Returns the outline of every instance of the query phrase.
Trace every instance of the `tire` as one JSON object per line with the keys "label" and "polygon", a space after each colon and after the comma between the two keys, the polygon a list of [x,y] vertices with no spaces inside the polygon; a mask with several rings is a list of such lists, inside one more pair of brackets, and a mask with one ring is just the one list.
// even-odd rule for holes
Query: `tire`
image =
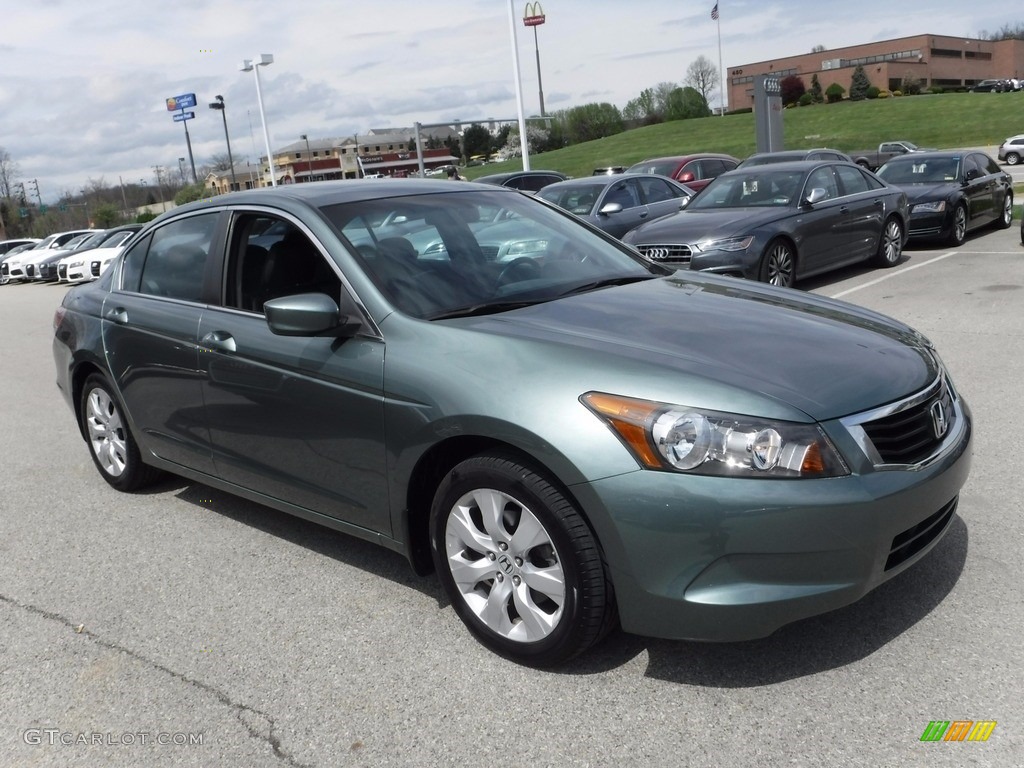
{"label": "tire", "polygon": [[477,639],[490,649],[517,662],[538,667],[559,664],[587,650],[611,629],[617,618],[611,585],[595,537],[576,509],[552,483],[508,454],[480,455],[461,462],[446,475],[435,494],[430,517],[431,547],[436,570],[457,614]]}
{"label": "tire", "polygon": [[1016,165],[1020,162],[1021,158],[1019,154],[1013,152],[1006,154],[1005,163],[1008,165],[1012,166]]}
{"label": "tire", "polygon": [[958,203],[954,209],[951,229],[948,238],[948,243],[953,246],[958,246],[962,245],[966,237],[967,225],[967,213],[966,208],[963,203]]}
{"label": "tire", "polygon": [[884,229],[881,237],[878,251],[875,256],[874,261],[875,265],[882,268],[890,268],[895,266],[901,261],[904,235],[904,227],[899,218],[892,216],[885,223]]}
{"label": "tire", "polygon": [[1013,196],[1011,192],[1007,191],[1003,201],[1003,208],[996,225],[998,229],[1007,229],[1011,227],[1013,219]]}
{"label": "tire", "polygon": [[102,477],[114,488],[126,492],[140,489],[150,484],[160,476],[161,471],[143,463],[137,444],[124,416],[124,409],[107,380],[99,374],[92,374],[87,378],[83,387],[80,405],[81,426],[93,460]]}
{"label": "tire", "polygon": [[782,287],[794,287],[797,257],[794,247],[788,242],[782,239],[775,239],[768,244],[762,257],[759,268],[759,281]]}

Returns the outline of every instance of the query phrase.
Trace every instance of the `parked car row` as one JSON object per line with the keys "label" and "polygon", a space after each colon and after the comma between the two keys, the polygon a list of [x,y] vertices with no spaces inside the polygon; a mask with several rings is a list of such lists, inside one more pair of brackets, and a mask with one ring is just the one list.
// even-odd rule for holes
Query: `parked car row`
{"label": "parked car row", "polygon": [[1022,81],[1017,78],[999,78],[995,79],[985,79],[968,89],[972,92],[989,92],[998,93],[1018,91],[1022,89]]}
{"label": "parked car row", "polygon": [[26,282],[60,282],[73,283],[96,279],[100,276],[124,245],[143,225],[130,224],[105,230],[95,229],[74,230],[52,234],[43,240],[30,240],[6,251],[0,250],[0,285],[11,281]]}

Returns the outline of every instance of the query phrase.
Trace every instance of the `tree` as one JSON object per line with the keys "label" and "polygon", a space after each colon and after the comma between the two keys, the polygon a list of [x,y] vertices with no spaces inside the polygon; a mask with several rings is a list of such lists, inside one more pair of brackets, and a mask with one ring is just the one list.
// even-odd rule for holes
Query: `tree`
{"label": "tree", "polygon": [[[539,152],[547,143],[549,137],[547,131],[534,125],[527,124],[527,144],[530,155]],[[522,156],[522,150],[518,128],[513,126],[508,134],[508,143],[499,151],[506,158]]]}
{"label": "tree", "polygon": [[812,75],[811,85],[809,92],[812,97],[813,103],[822,103],[824,100],[822,89],[817,73]]}
{"label": "tree", "polygon": [[104,229],[112,227],[122,221],[122,215],[116,206],[109,203],[102,203],[91,211],[91,218],[95,226]]}
{"label": "tree", "polygon": [[491,138],[490,134],[486,128],[479,124],[475,123],[464,129],[462,145],[467,158],[477,155],[488,155],[490,150],[490,142]]}
{"label": "tree", "polygon": [[790,75],[783,78],[780,83],[782,104],[786,105],[798,103],[806,91],[804,83],[800,77],[796,75]]}
{"label": "tree", "polygon": [[666,116],[666,120],[679,120],[711,116],[711,111],[705,97],[694,88],[688,86],[683,88],[676,88],[669,96],[668,110]]}
{"label": "tree", "polygon": [[204,185],[200,183],[184,186],[174,197],[174,201],[176,205],[181,205],[201,199],[204,195],[205,191]]}
{"label": "tree", "polygon": [[580,143],[620,133],[625,129],[624,123],[619,109],[609,102],[588,104],[566,110],[566,129],[571,143]]}
{"label": "tree", "polygon": [[810,53],[819,53],[827,51],[826,46],[819,44],[811,47]]}
{"label": "tree", "polygon": [[689,65],[683,83],[695,89],[707,103],[716,85],[718,73],[713,63],[705,55],[701,55]]}
{"label": "tree", "polygon": [[[231,169],[231,163],[227,152],[222,153],[215,153],[211,155],[206,167],[212,172],[229,172]],[[197,171],[197,175],[204,179],[207,174],[204,174]]]}
{"label": "tree", "polygon": [[850,101],[857,101],[865,99],[867,95],[867,90],[871,87],[871,83],[862,65],[857,65],[852,76],[849,94]]}
{"label": "tree", "polygon": [[664,119],[668,112],[670,94],[679,87],[676,83],[668,82],[661,82],[654,87],[654,102],[656,112]]}
{"label": "tree", "polygon": [[20,170],[16,162],[14,162],[7,150],[0,146],[0,198],[14,198],[16,186],[20,175]]}
{"label": "tree", "polygon": [[828,103],[833,103],[841,101],[846,91],[844,87],[837,83],[833,83],[826,89],[825,93]]}
{"label": "tree", "polygon": [[919,95],[922,90],[922,83],[920,79],[915,76],[912,72],[907,72],[902,79],[900,91],[905,95]]}
{"label": "tree", "polygon": [[655,90],[648,88],[642,91],[639,96],[629,101],[622,112],[623,119],[633,124],[644,125],[654,124],[662,121],[663,117],[658,111]]}
{"label": "tree", "polygon": [[998,31],[990,33],[986,31],[982,31],[979,36],[982,39],[994,41],[1007,40],[1024,40],[1024,23],[1018,22],[1016,25],[1004,24]]}

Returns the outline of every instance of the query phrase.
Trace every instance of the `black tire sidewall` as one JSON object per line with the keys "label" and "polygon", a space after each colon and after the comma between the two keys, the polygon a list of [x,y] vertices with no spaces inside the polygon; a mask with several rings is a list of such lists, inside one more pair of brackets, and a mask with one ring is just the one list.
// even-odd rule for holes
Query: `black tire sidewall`
{"label": "black tire sidewall", "polygon": [[[93,373],[85,381],[83,385],[80,404],[80,418],[81,426],[88,450],[93,462],[103,479],[114,488],[124,491],[134,490],[148,483],[156,472],[143,464],[139,450],[129,425],[123,405],[107,379],[98,373]],[[118,476],[111,475],[102,466],[89,439],[88,423],[88,401],[90,394],[97,390],[101,390],[109,397],[117,411],[124,430],[126,462],[125,470]]]}
{"label": "black tire sidewall", "polygon": [[776,286],[781,287],[791,288],[795,285],[796,279],[797,255],[795,248],[789,243],[782,239],[776,238],[769,242],[763,253],[759,264],[758,271],[759,281],[770,285],[770,278],[771,280],[769,261],[771,251],[778,245],[785,245],[789,251],[792,265],[789,284],[783,286]]}
{"label": "black tire sidewall", "polygon": [[[501,655],[532,666],[546,666],[572,657],[591,644],[581,639],[580,614],[581,572],[589,566],[580,555],[565,527],[564,516],[579,516],[559,490],[538,474],[510,457],[494,456],[478,456],[462,462],[445,477],[435,494],[430,515],[431,549],[437,573],[455,611],[470,630],[484,645]],[[448,565],[445,538],[448,517],[456,501],[470,491],[481,488],[490,488],[507,494],[530,509],[544,527],[554,546],[565,580],[565,599],[559,624],[545,639],[528,643],[509,640],[491,630],[472,612],[455,583]],[[552,501],[558,502],[553,510]]]}

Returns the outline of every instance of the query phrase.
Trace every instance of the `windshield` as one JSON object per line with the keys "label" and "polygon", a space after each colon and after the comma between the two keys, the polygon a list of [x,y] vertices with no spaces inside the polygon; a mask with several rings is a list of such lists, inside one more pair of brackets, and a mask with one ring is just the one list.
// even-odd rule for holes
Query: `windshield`
{"label": "windshield", "polygon": [[627,247],[591,230],[575,219],[525,195],[474,191],[407,196],[325,206],[323,211],[349,245],[371,279],[398,309],[417,318],[432,319],[463,314],[483,314],[551,300],[575,291],[670,274],[668,270],[648,262]]}
{"label": "windshield", "polygon": [[672,177],[679,164],[679,160],[668,160],[662,160],[646,161],[635,165],[629,168],[627,172],[634,173],[641,173],[661,175]]}
{"label": "windshield", "polygon": [[538,196],[576,215],[587,215],[591,213],[595,204],[606,184],[602,182],[589,184],[574,184],[566,186],[554,185],[546,187],[539,192]]}
{"label": "windshield", "polygon": [[752,173],[735,172],[717,177],[698,195],[694,197],[686,210],[705,209],[713,210],[748,207],[784,207],[794,204],[803,184],[804,172],[795,170],[785,171],[771,171]]}
{"label": "windshield", "polygon": [[960,157],[952,157],[921,159],[915,159],[909,156],[891,160],[876,172],[879,177],[891,184],[936,184],[956,182],[959,178],[960,168]]}

